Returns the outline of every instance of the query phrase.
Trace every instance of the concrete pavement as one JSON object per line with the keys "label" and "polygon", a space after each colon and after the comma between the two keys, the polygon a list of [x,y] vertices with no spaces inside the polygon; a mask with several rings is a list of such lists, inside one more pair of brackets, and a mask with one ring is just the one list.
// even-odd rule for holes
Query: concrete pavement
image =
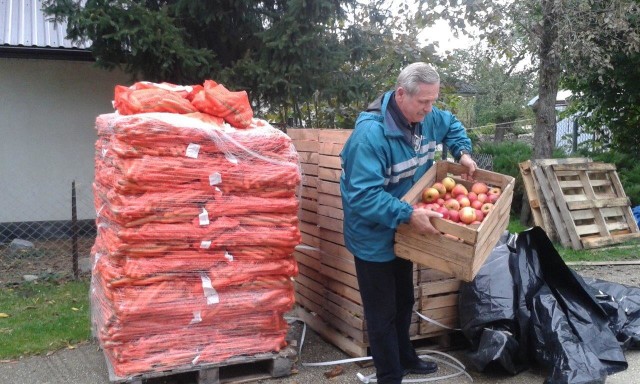
{"label": "concrete pavement", "polygon": [[[111,383],[107,366],[103,353],[95,343],[86,343],[71,349],[60,350],[47,356],[36,356],[13,361],[0,363],[0,384],[107,384]],[[324,376],[325,372],[331,371],[336,366],[320,367],[304,367],[300,362],[313,362],[332,361],[349,358],[344,353],[322,339],[314,331],[308,330],[299,360],[296,364],[292,375],[283,378],[259,380],[255,383],[272,384],[313,384],[317,383],[350,384],[362,383],[356,376],[358,372],[367,375],[375,373],[373,366],[362,367],[354,363],[341,364],[344,371],[340,376],[329,379]],[[543,383],[546,374],[536,369],[531,369],[515,376],[500,373],[488,374],[469,371],[474,383],[479,384],[522,384]],[[640,351],[628,351],[626,355],[629,366],[627,370],[609,377],[606,382],[612,384],[627,384],[640,382]],[[145,384],[189,384],[198,382],[194,375],[177,375],[145,380]],[[412,375],[406,377],[412,379],[442,377],[456,372],[440,363],[439,373],[423,376]],[[437,381],[446,384],[471,383],[464,375]],[[465,359],[462,351],[449,352],[464,363]]]}

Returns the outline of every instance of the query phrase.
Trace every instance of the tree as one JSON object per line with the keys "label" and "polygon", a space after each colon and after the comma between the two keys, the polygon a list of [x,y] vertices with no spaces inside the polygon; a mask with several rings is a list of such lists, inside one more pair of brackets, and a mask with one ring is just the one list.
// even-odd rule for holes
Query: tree
{"label": "tree", "polygon": [[528,111],[523,107],[531,97],[535,94],[533,77],[530,69],[519,69],[505,61],[496,61],[492,56],[475,47],[465,50],[455,50],[446,61],[452,63],[449,67],[452,76],[473,85],[476,91],[474,107],[475,117],[474,125],[482,126],[495,124],[495,129],[494,142],[502,142],[505,133],[512,130],[516,121],[524,119]]}
{"label": "tree", "polygon": [[[585,63],[581,65],[582,70],[578,73],[574,73],[566,77],[562,82],[563,86],[577,96],[575,101],[570,104],[567,112],[578,114],[580,123],[598,135],[609,139],[614,150],[627,154],[636,159],[640,156],[640,70],[640,52],[628,53],[613,50],[604,40],[601,47],[610,57],[610,67],[592,67]],[[629,15],[629,24],[635,24],[634,31],[640,31],[640,19],[637,15]],[[588,60],[587,56],[582,60]]]}
{"label": "tree", "polygon": [[[611,0],[603,2],[592,2],[584,0],[531,0],[496,2],[492,0],[440,0],[440,7],[433,7],[433,1],[421,1],[420,13],[430,20],[437,16],[446,19],[456,31],[463,31],[467,24],[479,28],[479,36],[496,56],[511,61],[518,61],[532,57],[538,69],[538,101],[534,108],[536,116],[536,126],[534,130],[534,158],[550,157],[555,146],[556,119],[555,100],[562,72],[580,73],[582,63],[599,68],[610,66],[610,58],[600,45],[603,40],[625,52],[637,51],[640,46],[638,35],[624,19],[627,14],[637,15],[637,2],[630,0]],[[587,61],[575,59],[589,57]]]}
{"label": "tree", "polygon": [[262,2],[243,0],[208,1],[204,0],[90,0],[83,2],[72,0],[46,0],[44,9],[58,19],[66,19],[68,23],[67,34],[71,40],[91,40],[91,49],[98,66],[108,69],[119,67],[131,75],[134,80],[165,81],[181,84],[195,84],[209,78],[223,83],[233,89],[244,89],[248,91],[255,109],[259,111],[266,107],[297,108],[301,100],[311,99],[315,91],[332,84],[336,87],[345,87],[344,82],[335,83],[331,80],[347,59],[348,52],[342,40],[342,26],[346,21],[346,9],[355,5],[356,0],[273,0]]}

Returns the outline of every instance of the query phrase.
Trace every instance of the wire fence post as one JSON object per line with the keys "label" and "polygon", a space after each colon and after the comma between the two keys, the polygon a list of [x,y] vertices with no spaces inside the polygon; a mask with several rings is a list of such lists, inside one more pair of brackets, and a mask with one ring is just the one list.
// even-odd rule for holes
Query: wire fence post
{"label": "wire fence post", "polygon": [[72,237],[72,263],[73,275],[74,279],[79,279],[78,262],[78,232],[77,213],[76,198],[76,194],[75,179],[72,183],[71,211],[72,221],[71,225]]}

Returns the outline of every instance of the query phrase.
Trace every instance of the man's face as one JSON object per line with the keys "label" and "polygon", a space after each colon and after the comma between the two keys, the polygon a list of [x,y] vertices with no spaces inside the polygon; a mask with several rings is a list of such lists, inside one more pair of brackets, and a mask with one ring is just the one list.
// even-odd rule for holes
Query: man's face
{"label": "man's face", "polygon": [[439,93],[439,84],[419,84],[418,91],[415,95],[410,95],[404,88],[399,87],[396,92],[396,101],[405,118],[407,118],[410,123],[414,123],[422,121],[426,115],[431,112],[434,102],[438,99]]}

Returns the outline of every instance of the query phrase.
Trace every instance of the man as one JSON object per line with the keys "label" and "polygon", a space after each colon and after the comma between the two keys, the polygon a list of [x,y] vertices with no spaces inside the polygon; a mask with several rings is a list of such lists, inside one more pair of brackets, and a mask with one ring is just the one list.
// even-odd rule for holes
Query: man
{"label": "man", "polygon": [[367,324],[370,348],[379,384],[399,384],[407,373],[428,374],[437,371],[437,364],[419,359],[410,341],[409,328],[415,299],[412,275],[413,266],[411,262],[394,256],[395,229],[402,223],[408,223],[420,234],[442,235],[432,225],[430,219],[441,214],[421,208],[415,208],[400,199],[426,172],[433,164],[436,144],[445,143],[455,158],[468,168],[468,176],[472,178],[477,166],[470,156],[471,143],[461,123],[449,112],[440,110],[433,106],[439,95],[439,74],[430,66],[419,61],[404,68],[398,76],[395,90],[387,92],[374,102],[358,117],[354,131],[341,152],[342,172],[340,183],[344,214],[344,235],[346,247],[355,257],[355,266]]}

